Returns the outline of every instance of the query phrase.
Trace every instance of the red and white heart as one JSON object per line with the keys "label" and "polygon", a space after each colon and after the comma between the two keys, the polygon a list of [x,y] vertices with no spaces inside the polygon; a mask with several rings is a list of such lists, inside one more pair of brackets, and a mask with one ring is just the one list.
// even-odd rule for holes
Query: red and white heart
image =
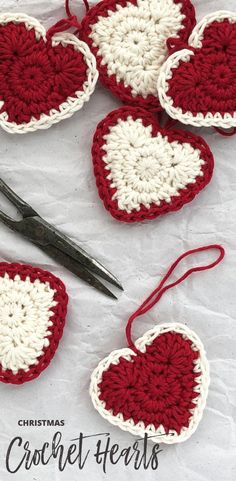
{"label": "red and white heart", "polygon": [[143,437],[146,433],[152,441],[170,444],[187,440],[195,431],[202,417],[208,392],[209,380],[209,368],[203,345],[197,335],[183,324],[178,323],[170,324],[166,323],[158,326],[148,332],[135,343],[138,353],[128,348],[114,351],[99,363],[91,377],[90,394],[95,409],[109,422],[132,434]]}
{"label": "red and white heart", "polygon": [[183,205],[191,201],[210,181],[213,173],[214,161],[211,151],[203,139],[189,132],[178,130],[169,130],[161,127],[153,115],[142,109],[130,107],[123,107],[112,112],[98,124],[94,137],[92,151],[95,177],[100,197],[106,208],[116,220],[127,222],[134,222],[155,218],[166,213],[180,209]]}
{"label": "red and white heart", "polygon": [[236,13],[224,11],[219,11],[205,17],[194,29],[189,39],[189,46],[172,54],[162,66],[158,81],[158,92],[161,105],[172,118],[177,119],[183,123],[195,126],[230,128],[236,126],[236,63],[235,59],[236,49]]}
{"label": "red and white heart", "polygon": [[68,297],[63,282],[47,271],[27,265],[0,263],[0,381],[5,383],[20,384],[35,379],[47,367],[54,356],[63,333],[67,309]]}
{"label": "red and white heart", "polygon": [[138,0],[103,0],[92,8],[87,14],[82,23],[82,37],[89,45],[96,58],[101,82],[126,103],[144,107],[160,108],[156,86],[160,68],[168,55],[166,41],[170,36],[186,41],[195,24],[195,12],[190,0]]}
{"label": "red and white heart", "polygon": [[83,106],[84,102],[88,101],[94,90],[98,76],[95,58],[86,44],[70,33],[57,33],[49,37],[43,26],[35,19],[23,14],[4,13],[0,15],[0,124],[8,133],[25,133],[39,129],[45,129],[58,122],[71,116]]}

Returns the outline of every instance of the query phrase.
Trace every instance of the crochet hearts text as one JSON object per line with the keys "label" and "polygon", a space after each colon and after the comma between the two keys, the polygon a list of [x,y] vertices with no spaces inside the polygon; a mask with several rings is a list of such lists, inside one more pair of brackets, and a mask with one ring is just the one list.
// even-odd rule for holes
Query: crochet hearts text
{"label": "crochet hearts text", "polygon": [[51,442],[45,442],[37,450],[35,447],[35,442],[31,443],[18,436],[12,439],[8,447],[6,455],[6,467],[8,472],[12,474],[24,470],[29,471],[39,465],[46,467],[52,460],[56,465],[60,473],[73,465],[82,471],[89,462],[95,461],[96,464],[105,474],[108,470],[108,465],[118,465],[122,464],[126,467],[128,466],[136,471],[140,469],[144,469],[157,470],[159,463],[159,454],[162,450],[157,442],[150,448],[147,435],[142,439],[137,439],[131,446],[120,446],[112,441],[109,433],[101,433],[88,435],[81,433],[72,440],[73,444],[64,443],[61,432],[58,432],[53,435]]}

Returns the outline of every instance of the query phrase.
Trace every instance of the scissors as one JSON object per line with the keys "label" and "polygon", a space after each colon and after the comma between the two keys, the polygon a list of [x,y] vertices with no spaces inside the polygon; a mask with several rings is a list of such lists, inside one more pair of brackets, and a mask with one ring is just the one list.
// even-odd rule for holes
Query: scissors
{"label": "scissors", "polygon": [[21,234],[38,246],[47,254],[80,278],[104,294],[112,298],[117,299],[115,295],[99,280],[93,274],[97,275],[106,281],[120,289],[123,290],[122,286],[117,278],[106,269],[102,264],[92,257],[69,238],[47,222],[28,204],[22,199],[0,178],[0,190],[17,209],[22,214],[22,219],[18,221],[15,220],[0,210],[0,220],[11,229]]}

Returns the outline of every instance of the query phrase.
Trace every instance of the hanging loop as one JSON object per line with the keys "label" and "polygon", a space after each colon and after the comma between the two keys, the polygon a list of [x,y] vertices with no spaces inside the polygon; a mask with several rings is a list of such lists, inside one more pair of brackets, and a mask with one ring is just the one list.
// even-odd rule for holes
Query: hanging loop
{"label": "hanging loop", "polygon": [[[202,271],[210,269],[214,267],[221,262],[225,255],[224,249],[221,245],[215,244],[205,246],[187,251],[179,257],[177,259],[172,265],[167,272],[157,287],[148,297],[140,307],[132,314],[128,320],[126,328],[126,334],[127,342],[129,347],[136,352],[138,351],[134,344],[132,340],[131,331],[132,325],[135,319],[149,311],[154,305],[158,303],[164,293],[168,290],[184,281],[188,277],[193,273]],[[214,261],[212,263],[200,266],[193,267],[188,270],[180,277],[176,280],[166,285],[166,282],[169,278],[175,269],[180,263],[183,259],[187,257],[200,252],[206,251],[208,250],[218,250],[219,254],[218,258]]]}
{"label": "hanging loop", "polygon": [[[68,17],[68,18],[73,16],[70,9],[70,0],[66,0],[65,3],[65,7],[66,13]],[[83,0],[84,6],[85,4],[86,12],[86,13],[88,12],[90,8],[89,5],[88,0]]]}
{"label": "hanging loop", "polygon": [[226,130],[216,127],[214,127],[215,131],[216,131],[221,135],[226,137],[230,137],[235,135],[236,133],[236,127],[231,129]]}
{"label": "hanging loop", "polygon": [[[47,34],[47,38],[51,38],[54,34],[63,32],[71,28],[73,26],[76,30],[75,34],[79,33],[81,29],[81,24],[78,20],[78,19],[76,15],[72,15],[70,8],[70,0],[65,0],[65,8],[67,16],[67,18],[62,19],[59,21],[48,30]],[[89,7],[88,0],[83,0],[86,9],[86,13],[89,9]]]}

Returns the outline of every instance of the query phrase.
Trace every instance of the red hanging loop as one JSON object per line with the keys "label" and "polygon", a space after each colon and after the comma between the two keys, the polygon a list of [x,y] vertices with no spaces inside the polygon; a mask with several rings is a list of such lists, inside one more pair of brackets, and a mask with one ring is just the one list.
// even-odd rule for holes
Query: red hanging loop
{"label": "red hanging loop", "polygon": [[174,119],[173,119],[169,117],[170,118],[167,118],[165,125],[164,123],[164,128],[166,129],[170,129],[175,126],[178,122],[178,120]]}
{"label": "red hanging loop", "polygon": [[213,128],[221,135],[226,137],[230,137],[236,134],[236,127],[229,131],[230,130],[226,130],[216,127]]}
{"label": "red hanging loop", "polygon": [[[67,16],[68,17],[59,21],[48,30],[47,35],[48,38],[51,38],[54,34],[65,31],[72,27],[76,28],[76,32],[74,33],[78,33],[81,29],[81,25],[77,18],[77,16],[73,15],[72,14],[70,10],[70,0],[65,0],[65,8]],[[86,9],[86,13],[89,9],[89,7],[88,0],[83,0]]]}
{"label": "red hanging loop", "polygon": [[[65,7],[66,13],[68,17],[68,18],[72,16],[70,8],[70,0],[65,0]],[[84,3],[86,9],[86,13],[88,12],[90,8],[89,5],[88,0],[83,0],[83,4]]]}
{"label": "red hanging loop", "polygon": [[[145,314],[147,312],[159,301],[164,293],[168,290],[184,281],[188,277],[193,273],[210,269],[214,267],[221,262],[225,255],[224,249],[221,245],[214,244],[190,250],[181,255],[172,265],[167,272],[157,287],[148,297],[138,309],[132,314],[128,320],[126,328],[126,334],[127,342],[129,347],[136,352],[138,351],[134,344],[132,340],[131,331],[132,325],[134,320],[138,317]],[[201,252],[212,249],[220,251],[220,253],[217,259],[213,262],[209,264],[195,267],[191,268],[179,278],[171,283],[164,285],[169,278],[177,266],[183,259],[196,253]]]}
{"label": "red hanging loop", "polygon": [[72,16],[72,17],[65,19],[60,20],[47,31],[47,38],[51,38],[54,34],[65,31],[72,27],[76,28],[77,32],[78,31],[81,29],[81,25],[78,21],[76,16]]}
{"label": "red hanging loop", "polygon": [[171,37],[167,39],[166,44],[170,55],[178,51],[185,49],[189,50],[194,51],[194,48],[192,47],[186,42],[179,38]]}

